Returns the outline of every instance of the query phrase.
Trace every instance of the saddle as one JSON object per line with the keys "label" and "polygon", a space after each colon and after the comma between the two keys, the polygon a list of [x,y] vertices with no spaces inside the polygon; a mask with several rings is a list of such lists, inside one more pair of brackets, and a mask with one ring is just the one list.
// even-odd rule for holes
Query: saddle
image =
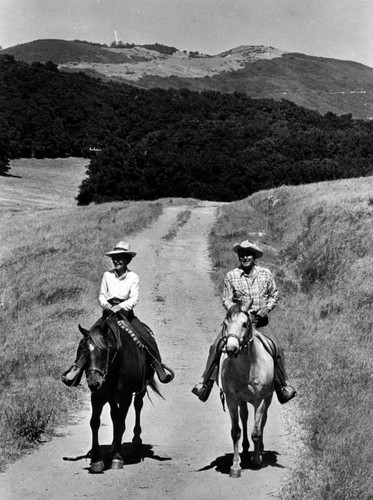
{"label": "saddle", "polygon": [[121,330],[124,330],[130,336],[137,346],[141,349],[145,348],[144,344],[141,342],[135,331],[132,327],[128,319],[124,316],[118,313],[109,315],[106,319],[105,317],[105,321],[111,330],[115,338],[118,345],[122,344],[121,343]]}
{"label": "saddle", "polygon": [[[131,338],[140,350],[145,351],[147,357],[152,367],[155,371],[159,379],[162,383],[167,383],[173,379],[175,375],[173,370],[156,357],[149,346],[144,339],[140,338],[138,334],[131,324],[129,315],[124,315],[121,313],[116,313],[107,317],[106,322],[110,324],[112,330],[120,343],[120,330],[124,330]],[[141,323],[150,336],[154,338],[154,333],[145,323]],[[133,310],[130,313],[134,316]]]}

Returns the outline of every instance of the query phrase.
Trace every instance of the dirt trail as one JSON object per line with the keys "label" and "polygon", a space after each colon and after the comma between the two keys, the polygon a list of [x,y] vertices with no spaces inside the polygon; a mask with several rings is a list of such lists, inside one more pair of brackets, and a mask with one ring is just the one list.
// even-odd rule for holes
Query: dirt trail
{"label": "dirt trail", "polygon": [[[43,445],[36,452],[21,459],[0,476],[0,499],[17,500],[27,498],[31,500],[89,498],[93,500],[106,498],[112,500],[127,498],[135,500],[147,499],[152,500],[165,499],[223,500],[237,496],[259,500],[273,498],[291,464],[290,447],[287,443],[281,406],[274,400],[270,409],[264,437],[265,451],[262,470],[254,470],[249,463],[244,463],[241,479],[229,478],[232,450],[229,415],[223,412],[216,386],[208,402],[202,404],[191,392],[191,388],[200,379],[209,346],[218,331],[224,312],[211,281],[207,242],[207,237],[216,213],[216,206],[211,202],[193,206],[167,206],[157,222],[130,242],[138,253],[130,267],[141,275],[141,301],[136,310],[138,317],[153,327],[164,361],[175,369],[176,377],[170,385],[161,385],[164,401],[151,394],[153,404],[146,399],[142,415],[143,441],[146,445],[137,454],[131,447],[133,420],[133,409],[129,413],[124,439],[125,465],[123,470],[107,470],[102,474],[94,475],[89,473],[89,460],[83,457],[90,448],[89,407],[87,394],[87,410],[77,417],[77,424],[61,430],[60,436]],[[106,452],[111,441],[111,425],[109,413],[105,410],[100,431],[100,442]],[[190,211],[190,217],[184,225],[178,227],[173,239],[164,237],[177,227],[176,220],[178,213]],[[249,423],[251,433],[252,417]]]}

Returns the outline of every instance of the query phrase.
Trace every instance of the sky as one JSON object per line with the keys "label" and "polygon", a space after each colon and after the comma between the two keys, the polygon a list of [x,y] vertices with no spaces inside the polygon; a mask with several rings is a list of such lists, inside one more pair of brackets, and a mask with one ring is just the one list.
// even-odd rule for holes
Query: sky
{"label": "sky", "polygon": [[301,52],[309,55],[356,61],[373,67],[373,0],[0,0],[0,47],[5,48],[39,39],[51,38],[69,40],[76,39],[109,44],[115,40],[115,31],[118,39],[124,42],[139,44],[159,43],[185,50],[214,55],[242,45],[264,45],[291,52]]}

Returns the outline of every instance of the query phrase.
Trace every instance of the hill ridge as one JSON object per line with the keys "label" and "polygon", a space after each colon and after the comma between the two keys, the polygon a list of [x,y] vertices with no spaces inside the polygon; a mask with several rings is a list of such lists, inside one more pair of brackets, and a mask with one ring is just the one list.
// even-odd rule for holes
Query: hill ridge
{"label": "hill ridge", "polygon": [[78,40],[73,41],[46,39],[22,44],[2,50],[0,54],[9,54],[28,63],[52,61],[63,71],[75,72],[80,71],[105,80],[113,80],[146,89],[155,88],[185,88],[196,91],[212,90],[227,93],[240,92],[255,98],[287,99],[298,105],[324,113],[329,111],[338,115],[351,113],[354,118],[365,119],[373,119],[373,69],[358,62],[309,55],[296,52],[286,52],[268,45],[242,45],[215,55],[184,51],[159,44],[145,45],[124,44],[119,47],[111,47]]}

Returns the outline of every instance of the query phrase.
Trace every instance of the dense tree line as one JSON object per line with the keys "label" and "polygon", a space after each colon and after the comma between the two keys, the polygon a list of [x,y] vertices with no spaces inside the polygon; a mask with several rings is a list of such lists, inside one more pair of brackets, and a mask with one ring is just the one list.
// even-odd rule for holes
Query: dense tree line
{"label": "dense tree line", "polygon": [[352,119],[350,115],[338,116],[328,112],[324,117],[315,111],[305,109],[285,100],[279,102],[268,99],[254,99],[242,94],[223,94],[211,91],[199,93],[186,90],[145,90],[117,83],[105,83],[83,74],[61,73],[52,62],[28,65],[16,62],[11,56],[1,56],[0,64],[0,172],[6,173],[10,159],[21,157],[46,157],[87,156],[92,148],[100,150],[92,157],[88,170],[88,176],[81,185],[77,202],[81,204],[129,199],[153,199],[169,196],[193,197],[203,199],[229,201],[242,198],[258,190],[285,184],[297,184],[373,174],[373,136],[371,123]]}

